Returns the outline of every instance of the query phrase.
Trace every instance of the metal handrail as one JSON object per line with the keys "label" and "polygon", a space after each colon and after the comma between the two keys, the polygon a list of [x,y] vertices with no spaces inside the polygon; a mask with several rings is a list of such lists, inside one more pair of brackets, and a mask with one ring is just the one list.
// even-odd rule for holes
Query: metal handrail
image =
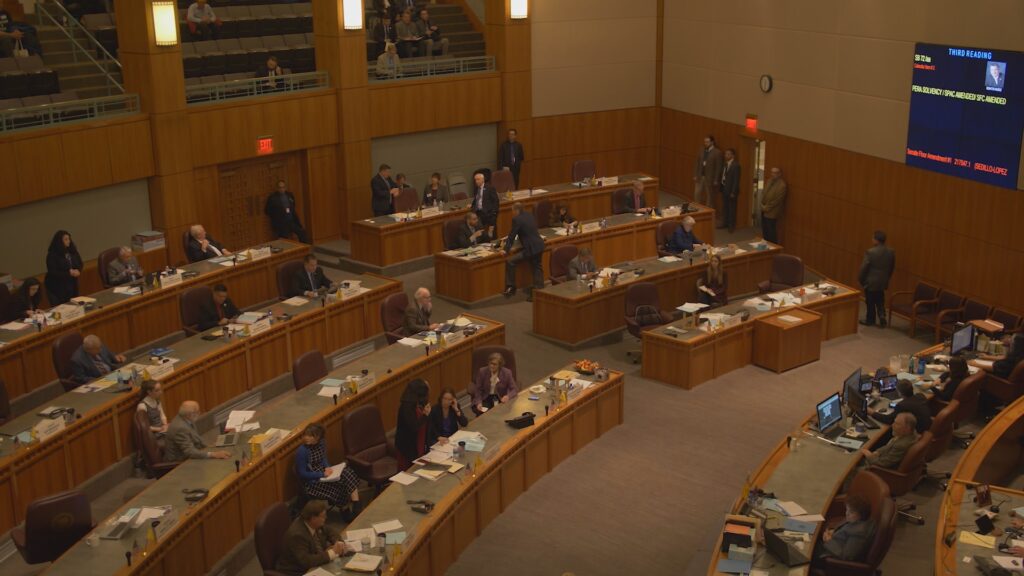
{"label": "metal handrail", "polygon": [[186,102],[191,105],[207,104],[229,99],[279,94],[281,93],[319,89],[329,87],[329,74],[325,71],[308,72],[288,74],[277,76],[272,79],[264,77],[240,79],[228,81],[185,86]]}
{"label": "metal handrail", "polygon": [[[95,49],[99,49],[108,61],[116,65],[118,69],[122,69],[121,63],[86,29],[74,18],[60,2],[40,2],[35,6],[39,11],[64,33],[67,38],[77,47],[86,58],[95,65],[120,92],[124,93],[124,87],[118,82],[104,65],[91,56],[90,50],[83,46],[73,34],[72,30],[78,30],[85,34]],[[52,4],[57,7],[57,12],[63,12],[61,21],[46,9]]]}
{"label": "metal handrail", "polygon": [[378,74],[376,62],[368,64],[368,74],[370,82],[386,82],[453,74],[464,74],[496,71],[495,57],[489,55],[457,58],[436,56],[432,58],[424,58],[404,59],[399,62],[399,71],[383,70]]}
{"label": "metal handrail", "polygon": [[138,94],[113,95],[58,103],[46,104],[7,109],[0,109],[0,133],[5,133],[54,125],[138,113],[141,107]]}

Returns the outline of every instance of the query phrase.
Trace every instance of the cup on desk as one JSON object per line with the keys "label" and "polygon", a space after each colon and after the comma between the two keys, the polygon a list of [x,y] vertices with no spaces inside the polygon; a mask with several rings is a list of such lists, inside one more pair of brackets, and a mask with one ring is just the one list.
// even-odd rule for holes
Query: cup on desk
{"label": "cup on desk", "polygon": [[98,546],[100,538],[97,532],[93,531],[86,536],[85,541],[88,547],[94,547]]}
{"label": "cup on desk", "polygon": [[855,430],[857,434],[861,434],[865,433],[866,429],[866,426],[861,422],[857,422],[855,425]]}

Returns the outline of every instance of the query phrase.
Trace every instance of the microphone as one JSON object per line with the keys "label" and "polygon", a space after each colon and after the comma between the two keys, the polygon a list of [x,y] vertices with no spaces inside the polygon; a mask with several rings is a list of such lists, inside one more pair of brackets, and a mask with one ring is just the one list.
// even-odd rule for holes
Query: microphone
{"label": "microphone", "polygon": [[338,395],[336,394],[335,393],[332,397],[333,399],[333,403],[336,407],[338,399]]}
{"label": "microphone", "polygon": [[130,551],[126,551],[125,553],[126,563],[127,561],[127,566],[130,567],[132,566],[132,552]]}
{"label": "microphone", "polygon": [[240,472],[240,462],[239,460],[235,460],[234,462],[236,469],[236,473],[239,472]]}

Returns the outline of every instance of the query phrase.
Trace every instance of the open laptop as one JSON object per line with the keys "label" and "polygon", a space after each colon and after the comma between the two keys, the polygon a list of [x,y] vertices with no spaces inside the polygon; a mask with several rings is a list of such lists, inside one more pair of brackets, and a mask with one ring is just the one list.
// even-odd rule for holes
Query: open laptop
{"label": "open laptop", "polygon": [[220,448],[221,447],[233,446],[237,444],[237,440],[238,432],[229,432],[218,435],[216,442],[216,447]]}
{"label": "open laptop", "polygon": [[786,540],[776,533],[767,529],[764,533],[767,550],[778,559],[790,567],[806,564],[810,562],[810,558],[800,550],[792,543]]}
{"label": "open laptop", "polygon": [[891,400],[897,400],[900,396],[897,388],[898,380],[898,376],[894,375],[889,375],[877,379],[879,387],[879,392],[882,397]]}
{"label": "open laptop", "polygon": [[839,393],[834,393],[828,397],[816,406],[816,411],[818,419],[818,431],[821,436],[833,441],[845,431],[841,425],[842,417],[842,405]]}

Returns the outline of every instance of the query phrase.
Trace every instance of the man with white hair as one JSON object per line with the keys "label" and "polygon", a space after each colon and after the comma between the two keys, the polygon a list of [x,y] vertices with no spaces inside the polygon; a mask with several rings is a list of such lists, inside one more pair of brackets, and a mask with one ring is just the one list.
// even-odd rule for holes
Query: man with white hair
{"label": "man with white hair", "polygon": [[895,469],[899,467],[908,451],[917,441],[919,437],[916,431],[917,421],[916,417],[910,412],[902,412],[896,418],[892,426],[892,439],[876,451],[871,451],[866,448],[860,450],[866,464],[891,469]]}
{"label": "man with white hair", "polygon": [[671,237],[666,244],[666,250],[673,253],[678,253],[686,251],[692,251],[702,246],[702,244],[693,231],[695,220],[690,216],[685,216],[682,220],[681,224],[677,226]]}
{"label": "man with white hair", "polygon": [[201,225],[197,224],[190,227],[190,236],[187,251],[187,255],[189,262],[199,262],[207,259],[224,255],[230,255],[231,251],[223,248],[222,244],[217,241],[206,233],[205,228]]}
{"label": "man with white hair", "polygon": [[200,415],[200,407],[197,401],[186,400],[182,403],[176,416],[169,425],[165,437],[165,453],[164,457],[166,461],[181,461],[187,459],[225,459],[230,457],[230,453],[225,451],[208,451],[206,446],[196,429],[195,422]]}
{"label": "man with white hair", "polygon": [[73,353],[71,360],[72,380],[79,384],[84,384],[108,374],[125,362],[125,357],[120,354],[114,355],[102,342],[98,336],[90,334],[85,337],[81,346]]}
{"label": "man with white hair", "polygon": [[143,270],[134,256],[130,248],[126,246],[122,246],[119,250],[118,256],[108,264],[107,274],[109,283],[114,286],[129,283],[141,278],[144,274]]}
{"label": "man with white hair", "polygon": [[432,309],[432,297],[430,291],[424,287],[419,287],[414,294],[414,302],[407,307],[404,318],[404,328],[406,335],[411,336],[426,331],[435,330],[440,324],[430,322],[430,317]]}

